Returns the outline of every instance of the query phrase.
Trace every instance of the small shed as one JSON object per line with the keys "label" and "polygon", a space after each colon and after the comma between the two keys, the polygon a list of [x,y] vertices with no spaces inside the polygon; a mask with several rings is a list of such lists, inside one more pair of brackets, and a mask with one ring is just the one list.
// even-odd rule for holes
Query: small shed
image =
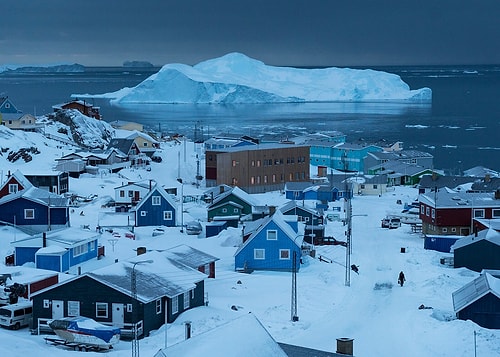
{"label": "small shed", "polygon": [[36,268],[62,272],[68,271],[73,266],[97,257],[98,253],[98,242],[100,234],[86,230],[71,227],[64,229],[56,230],[28,237],[11,243],[14,248],[15,260],[15,265],[20,266],[30,262],[35,264]]}
{"label": "small shed", "polygon": [[454,258],[454,268],[464,267],[479,272],[485,269],[492,269],[496,270],[500,269],[500,232],[490,228],[462,238],[456,241],[451,248],[453,250]]}
{"label": "small shed", "polygon": [[430,250],[434,250],[439,252],[450,253],[451,247],[458,239],[463,238],[462,236],[442,235],[425,235],[424,240],[424,249]]}
{"label": "small shed", "polygon": [[496,329],[500,329],[500,279],[496,278],[487,272],[483,272],[480,276],[456,291],[452,293],[453,304],[457,317],[462,320],[470,320],[485,328]]}
{"label": "small shed", "polygon": [[222,231],[227,229],[228,226],[226,221],[214,221],[206,224],[205,231],[206,229],[206,238],[210,237],[215,236],[222,232]]}

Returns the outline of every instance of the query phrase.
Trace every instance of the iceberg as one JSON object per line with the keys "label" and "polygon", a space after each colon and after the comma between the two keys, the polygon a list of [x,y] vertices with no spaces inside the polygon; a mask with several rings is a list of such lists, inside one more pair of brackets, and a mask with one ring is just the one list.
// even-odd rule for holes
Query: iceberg
{"label": "iceberg", "polygon": [[116,92],[93,96],[93,98],[109,98],[112,104],[171,104],[178,103],[203,104],[259,103],[314,102],[375,102],[380,101],[428,103],[432,101],[432,92],[430,88],[412,90],[398,75],[369,69],[356,69],[331,67],[318,69],[309,69],[271,66],[240,53],[231,53],[221,57],[201,62],[193,66],[176,63],[164,65],[160,70],[133,88],[124,88]]}

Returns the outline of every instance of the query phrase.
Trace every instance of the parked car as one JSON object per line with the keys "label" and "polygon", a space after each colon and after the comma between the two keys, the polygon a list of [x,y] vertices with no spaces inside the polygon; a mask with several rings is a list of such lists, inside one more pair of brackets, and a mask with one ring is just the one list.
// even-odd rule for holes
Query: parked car
{"label": "parked car", "polygon": [[15,330],[25,326],[28,326],[32,317],[32,302],[21,302],[15,304],[7,305],[0,308],[0,325],[7,328],[11,328]]}
{"label": "parked car", "polygon": [[401,219],[399,218],[395,218],[387,217],[381,220],[381,227],[383,228],[387,228],[392,229],[399,228],[401,225]]}
{"label": "parked car", "polygon": [[199,221],[191,221],[186,224],[186,231],[188,235],[197,235],[201,233],[202,231],[202,227]]}

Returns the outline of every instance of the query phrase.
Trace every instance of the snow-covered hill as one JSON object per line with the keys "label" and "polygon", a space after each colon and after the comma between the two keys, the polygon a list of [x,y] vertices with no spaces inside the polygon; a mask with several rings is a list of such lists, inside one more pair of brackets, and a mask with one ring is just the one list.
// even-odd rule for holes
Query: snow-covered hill
{"label": "snow-covered hill", "polygon": [[240,53],[231,53],[221,57],[205,61],[193,66],[178,63],[164,65],[161,70],[133,88],[124,88],[116,92],[92,96],[112,99],[113,104],[140,103],[265,103],[288,102],[322,102],[345,101],[353,102],[392,101],[431,102],[433,92],[428,88],[412,90],[398,75],[368,69],[363,70],[344,68],[305,69],[271,66]]}

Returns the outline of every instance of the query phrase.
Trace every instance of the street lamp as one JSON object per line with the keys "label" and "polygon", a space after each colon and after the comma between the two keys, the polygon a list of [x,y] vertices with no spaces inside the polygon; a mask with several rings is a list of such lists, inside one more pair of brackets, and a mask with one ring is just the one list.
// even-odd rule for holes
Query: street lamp
{"label": "street lamp", "polygon": [[[291,320],[292,322],[296,322],[299,320],[297,310],[298,310],[297,305],[298,305],[297,300],[297,253],[294,249],[293,253],[292,266],[292,285],[291,308]],[[294,238],[294,242],[296,245],[296,239],[300,237],[304,237],[304,235],[298,235]],[[301,248],[301,253],[302,251],[302,246]]]}
{"label": "street lamp", "polygon": [[136,317],[136,310],[134,307],[134,302],[137,301],[137,292],[136,275],[135,268],[137,264],[146,264],[153,263],[153,260],[144,260],[133,263],[131,274],[131,281],[132,303],[132,326],[133,330],[132,353],[132,357],[139,357],[139,343],[137,333],[137,325],[135,321],[134,317]]}
{"label": "street lamp", "polygon": [[182,178],[178,178],[177,180],[181,185],[181,225],[180,232],[182,233],[184,232],[183,227],[184,226],[183,221],[183,182]]}

